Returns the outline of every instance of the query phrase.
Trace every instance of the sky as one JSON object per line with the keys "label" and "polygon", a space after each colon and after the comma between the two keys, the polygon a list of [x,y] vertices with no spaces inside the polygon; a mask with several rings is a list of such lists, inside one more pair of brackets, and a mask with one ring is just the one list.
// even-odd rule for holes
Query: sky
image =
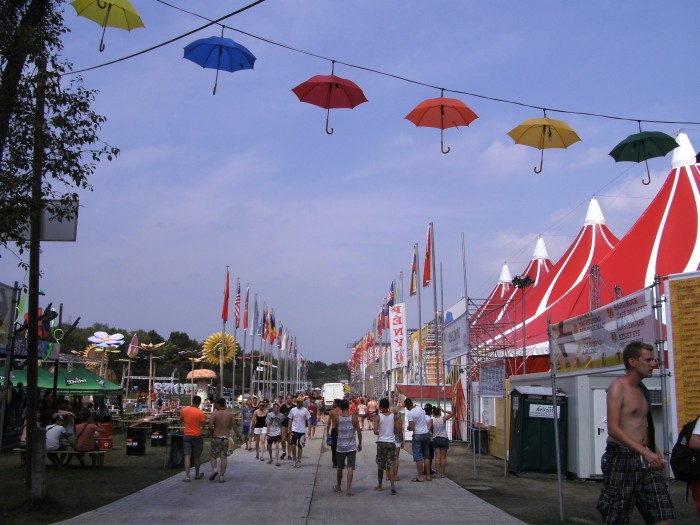
{"label": "sky", "polygon": [[[503,2],[388,0],[268,0],[226,20],[224,35],[247,47],[257,58],[253,70],[220,73],[217,94],[212,96],[215,72],[183,59],[183,47],[196,39],[220,35],[220,28],[209,27],[143,55],[81,73],[85,87],[99,90],[93,108],[107,118],[99,136],[122,151],[115,161],[101,163],[92,178],[93,192],[82,192],[76,243],[42,243],[42,303],[62,303],[65,322],[81,317],[80,326],[100,322],[126,330],[155,330],[165,337],[176,330],[200,341],[220,329],[226,267],[231,273],[231,313],[236,280],[262,303],[271,307],[306,359],[331,363],[350,359],[350,346],[370,329],[394,279],[408,290],[413,245],[424,256],[427,225],[433,222],[440,304],[448,309],[466,294],[476,303],[494,288],[504,262],[516,276],[531,258],[538,235],[543,237],[553,263],[563,254],[582,226],[590,198],[597,197],[611,231],[621,238],[654,197],[670,168],[670,156],[649,161],[652,183],[645,186],[645,164],[617,163],[607,154],[618,142],[639,129],[636,121],[700,122],[697,24],[700,6],[696,0],[673,1]],[[79,71],[136,53],[194,30],[252,2],[222,0],[132,0],[147,27],[129,32],[107,28],[104,53],[98,50],[101,28],[66,6],[65,56]],[[335,74],[359,84],[369,101],[354,108],[330,111],[332,135],[325,134],[325,110],[299,101],[290,89],[313,76],[330,74],[335,59]],[[526,119],[542,117],[544,107],[549,117],[566,121],[582,139],[566,149],[545,149],[543,172],[536,174],[540,150],[514,143],[506,133]],[[443,132],[449,154],[440,153],[440,130],[416,126],[403,118],[421,101],[441,95],[462,100],[480,117],[468,126]],[[0,249],[0,283],[29,282],[16,250]],[[700,146],[700,124],[642,122],[642,128],[675,135],[683,127],[696,149]],[[406,293],[409,326],[417,327],[418,301]],[[432,290],[423,290],[422,318],[433,314]]]}

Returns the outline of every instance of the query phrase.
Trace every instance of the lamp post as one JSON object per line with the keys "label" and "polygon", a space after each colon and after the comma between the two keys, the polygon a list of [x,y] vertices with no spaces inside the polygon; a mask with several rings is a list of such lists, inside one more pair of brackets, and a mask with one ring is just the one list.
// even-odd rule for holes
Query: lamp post
{"label": "lamp post", "polygon": [[523,374],[526,374],[526,321],[525,317],[526,313],[525,308],[525,289],[535,283],[534,280],[527,275],[523,276],[516,276],[512,281],[513,286],[522,290],[522,312],[523,334]]}

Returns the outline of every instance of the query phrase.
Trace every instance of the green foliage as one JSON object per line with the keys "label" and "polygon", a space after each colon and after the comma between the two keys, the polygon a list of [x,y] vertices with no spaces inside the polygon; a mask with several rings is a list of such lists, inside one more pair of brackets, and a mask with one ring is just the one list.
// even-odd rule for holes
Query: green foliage
{"label": "green foliage", "polygon": [[[16,1],[3,5],[3,22],[0,26],[0,56],[8,57],[8,64],[0,78],[0,104],[7,119],[8,130],[0,135],[1,151],[0,164],[0,202],[3,212],[0,218],[0,245],[16,242],[21,252],[27,248],[28,241],[20,240],[30,214],[32,197],[32,181],[36,171],[40,169],[42,206],[60,220],[73,218],[70,204],[78,199],[78,190],[92,190],[88,180],[102,159],[112,160],[118,153],[117,149],[101,142],[97,134],[106,118],[90,110],[97,92],[83,88],[81,78],[63,76],[72,69],[72,65],[61,58],[62,44],[61,37],[67,30],[64,26],[60,9],[52,5],[28,38],[21,32],[21,21],[28,3]],[[13,90],[8,91],[10,62],[17,58],[18,41],[23,36],[25,46],[21,53],[25,60]]]}
{"label": "green foliage", "polygon": [[336,382],[340,382],[343,380],[349,380],[349,371],[346,362],[334,363],[328,365],[320,361],[307,361],[308,368],[307,371],[307,378],[314,388],[320,388],[325,383]]}

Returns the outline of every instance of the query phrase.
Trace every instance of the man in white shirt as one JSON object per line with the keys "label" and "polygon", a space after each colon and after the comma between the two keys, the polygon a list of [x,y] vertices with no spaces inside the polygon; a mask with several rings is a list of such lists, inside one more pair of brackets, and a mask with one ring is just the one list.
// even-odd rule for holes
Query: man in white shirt
{"label": "man in white shirt", "polygon": [[430,436],[425,413],[419,406],[415,406],[410,398],[405,398],[404,403],[408,411],[407,416],[408,430],[413,432],[412,441],[412,454],[417,467],[417,477],[411,480],[415,482],[432,481],[430,473]]}
{"label": "man in white shirt", "polygon": [[305,441],[306,428],[311,417],[311,415],[307,409],[303,407],[304,398],[300,396],[296,398],[296,407],[291,409],[288,416],[289,420],[290,428],[292,435],[290,443],[291,453],[295,461],[294,465],[297,469],[301,467],[302,452]]}

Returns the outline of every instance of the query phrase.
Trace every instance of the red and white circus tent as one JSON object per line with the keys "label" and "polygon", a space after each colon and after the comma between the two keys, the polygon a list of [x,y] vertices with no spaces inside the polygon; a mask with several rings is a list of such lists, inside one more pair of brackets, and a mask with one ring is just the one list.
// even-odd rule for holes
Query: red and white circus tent
{"label": "red and white circus tent", "polygon": [[[687,136],[681,132],[676,139],[679,145],[672,153],[672,170],[653,201],[619,242],[607,226],[602,212],[596,200],[592,199],[589,205],[584,225],[573,243],[537,286],[525,289],[526,349],[529,357],[548,353],[547,319],[551,316],[552,322],[570,318],[590,311],[590,273],[592,265],[598,265],[601,284],[599,298],[601,307],[615,299],[615,287],[620,287],[624,295],[632,293],[652,284],[655,276],[700,270],[700,167],[696,163],[695,152]],[[510,315],[518,320],[513,330],[516,350],[523,347],[522,306],[522,291],[518,291],[509,305]]]}

